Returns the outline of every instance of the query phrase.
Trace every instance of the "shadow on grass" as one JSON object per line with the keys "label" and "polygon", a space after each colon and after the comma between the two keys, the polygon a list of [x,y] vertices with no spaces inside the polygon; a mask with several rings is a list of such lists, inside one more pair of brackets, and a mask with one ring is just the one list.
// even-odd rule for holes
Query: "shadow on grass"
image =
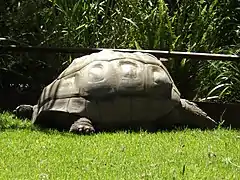
{"label": "shadow on grass", "polygon": [[[186,125],[181,125],[177,124],[167,128],[158,128],[154,130],[143,129],[139,127],[135,128],[128,127],[126,128],[122,128],[107,130],[100,130],[102,131],[97,130],[96,132],[91,134],[75,133],[70,133],[68,129],[61,130],[54,128],[43,128],[37,125],[33,125],[29,119],[20,119],[18,118],[13,114],[9,112],[3,112],[1,113],[0,114],[0,131],[4,131],[12,129],[13,130],[23,130],[38,131],[47,134],[58,134],[63,136],[76,135],[76,134],[80,135],[89,136],[98,134],[102,134],[125,133],[129,134],[134,133],[141,133],[143,132],[151,134],[162,132],[176,132],[190,130],[197,130],[202,131],[207,130],[209,129],[201,129],[197,127]],[[223,127],[219,126],[211,130],[220,129],[218,128],[225,129],[230,129],[234,130],[230,127]]]}
{"label": "shadow on grass", "polygon": [[59,130],[52,128],[51,129],[47,128],[42,128],[38,126],[37,125],[35,130],[43,132],[43,133],[51,135],[56,133],[63,136],[71,136],[75,135],[84,136],[92,136],[100,134],[109,134],[122,133],[126,134],[145,133],[151,134],[162,133],[183,132],[187,130],[198,131],[213,131],[217,129],[229,129],[230,131],[231,127],[230,129],[226,127],[219,127],[209,130],[211,129],[202,129],[194,127],[190,127],[186,125],[177,125],[170,128],[160,128],[154,131],[142,129],[141,128],[137,129],[126,128],[111,130],[107,130],[97,131],[94,133],[87,134],[81,133],[76,133],[70,132],[67,130]]}

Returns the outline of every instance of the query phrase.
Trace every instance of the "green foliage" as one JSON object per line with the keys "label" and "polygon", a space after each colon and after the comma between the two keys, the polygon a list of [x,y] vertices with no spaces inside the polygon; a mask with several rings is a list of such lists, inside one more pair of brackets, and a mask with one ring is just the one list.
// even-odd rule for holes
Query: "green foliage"
{"label": "green foliage", "polygon": [[[76,47],[91,47],[124,48],[172,50],[182,51],[226,53],[239,52],[239,19],[240,15],[239,10],[239,4],[237,0],[212,0],[208,1],[202,0],[194,1],[186,0],[178,1],[171,6],[163,0],[133,0],[129,1],[125,0],[99,0],[95,1],[77,0],[46,0],[38,1],[32,0],[14,1],[6,0],[8,1],[2,2],[0,20],[3,26],[0,36],[12,41],[4,41],[5,44],[21,44],[47,46]],[[27,86],[34,91],[41,89],[59,74],[58,73],[70,63],[68,56],[56,55],[52,55],[41,52],[37,54],[26,53],[23,55],[15,54],[1,55],[0,64],[0,74],[4,77],[0,81],[0,86],[4,88],[12,86],[15,88],[21,85]],[[181,93],[187,98],[191,99],[196,96],[196,98],[203,98],[213,89],[222,83],[214,81],[217,73],[208,73],[216,66],[224,66],[224,62],[217,62],[212,65],[209,62],[186,59],[176,58],[170,60],[169,69]],[[222,93],[216,90],[214,95],[224,97],[226,100],[236,87],[231,84],[231,92]],[[235,76],[234,71],[230,68],[227,75]],[[232,99],[239,99],[236,93],[231,95]],[[239,67],[238,63],[232,63],[235,69]],[[206,84],[211,79],[213,83]],[[35,73],[37,69],[40,73]]]}
{"label": "green foliage", "polygon": [[[1,31],[0,33],[1,37],[7,38],[10,42],[4,42],[8,44],[13,43],[19,45],[40,45],[52,33],[49,28],[48,31],[44,31],[43,26],[48,25],[53,22],[46,22],[45,17],[50,15],[49,12],[51,9],[49,2],[45,0],[38,1],[34,0],[22,0],[20,1],[16,0],[10,1],[12,0],[7,0],[5,1],[1,1],[1,12],[0,19],[2,23]],[[50,28],[55,26],[49,26]]]}
{"label": "green foliage", "polygon": [[224,62],[218,61],[220,62],[209,62],[209,64],[203,67],[201,72],[202,77],[205,76],[204,80],[200,84],[199,90],[197,94],[199,96],[205,97],[203,100],[219,101],[224,102],[239,102],[240,92],[240,64],[236,62]]}
{"label": "green foliage", "polygon": [[[199,84],[198,90],[195,98],[199,100],[206,100],[226,102],[239,102],[240,96],[239,92],[240,83],[239,78],[240,78],[239,74],[240,62],[228,62],[212,61],[208,61],[210,62],[203,63],[199,66],[199,70],[197,74],[197,77]],[[239,2],[235,0],[233,1],[218,1],[219,8],[217,8],[215,13],[217,17],[213,20],[216,22],[215,32],[212,36],[215,44],[213,49],[215,53],[238,54],[239,56],[240,48],[240,23],[239,19],[240,15],[239,6]]]}
{"label": "green foliage", "polygon": [[[65,66],[62,64],[67,60],[67,55],[51,54],[41,52],[35,53],[14,53],[9,52],[8,54],[0,54],[0,95],[1,99],[5,98],[8,94],[15,99],[16,103],[20,103],[17,98],[19,95],[30,102],[27,103],[36,103],[36,97],[32,98],[31,93],[39,93],[46,84],[50,83]],[[57,24],[57,19],[55,19],[52,13],[52,6],[49,1],[44,0],[40,1],[31,0],[13,1],[8,0],[4,1],[1,1],[1,7],[0,21],[2,25],[0,33],[1,40],[0,43],[6,45],[32,45],[36,46],[45,45],[52,45],[57,42],[59,42],[58,37],[61,35],[55,35],[54,32],[55,24]],[[30,91],[30,94],[26,93]]]}
{"label": "green foliage", "polygon": [[67,3],[63,0],[54,0],[56,1],[51,1],[58,12],[57,18],[62,20],[61,24],[54,29],[61,34],[61,41],[66,45],[85,47],[100,47],[123,48],[134,48],[137,46],[144,48],[159,48],[159,44],[165,50],[168,46],[168,39],[164,38],[163,37],[161,42],[159,37],[168,35],[169,27],[167,27],[168,18],[167,17],[167,7],[163,1],[139,1],[135,0],[127,1],[123,0],[117,1],[110,0],[94,1],[86,1],[82,0],[76,1],[68,1]]}
{"label": "green foliage", "polygon": [[14,115],[8,112],[3,112],[5,113],[0,113],[0,131],[8,129],[30,129],[32,128],[32,124],[31,124],[30,120],[24,119],[26,120],[16,118]]}
{"label": "green foliage", "polygon": [[[173,44],[174,50],[182,51],[201,52],[226,53],[233,53],[230,49],[236,48],[239,43],[239,27],[236,20],[240,15],[237,6],[237,1],[228,1],[230,0],[222,1],[218,0],[204,1],[205,0],[197,1],[190,1],[186,0],[181,2],[180,7],[174,12],[174,16],[171,18],[175,36],[176,37]],[[202,87],[198,88],[200,84],[204,84],[204,88],[212,89],[219,84],[210,84],[206,83],[206,78],[208,77],[213,81],[214,77],[210,78],[208,70],[212,69],[208,66],[210,62],[203,61],[199,61],[188,59],[176,59],[172,61],[171,73],[173,77],[176,81],[179,88],[183,95],[184,95],[191,99],[195,97],[201,98],[206,97],[209,91],[203,91]],[[216,64],[221,63],[225,64],[225,62],[215,62]],[[230,70],[229,68],[229,73],[235,73]],[[227,27],[227,23],[231,28]],[[228,51],[224,51],[224,49],[228,49]],[[196,93],[198,92],[205,92],[203,93]]]}

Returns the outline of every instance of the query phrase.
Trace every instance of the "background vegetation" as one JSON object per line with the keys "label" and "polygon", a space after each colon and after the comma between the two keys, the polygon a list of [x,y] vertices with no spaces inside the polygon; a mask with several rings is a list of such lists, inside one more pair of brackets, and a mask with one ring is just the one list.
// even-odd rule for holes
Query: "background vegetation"
{"label": "background vegetation", "polygon": [[[32,45],[36,46],[89,47],[129,48],[171,50],[198,52],[233,53],[239,54],[240,46],[239,40],[240,28],[239,0],[200,0],[196,1],[186,0],[171,1],[157,0],[98,0],[94,1],[78,0],[7,0],[0,2],[1,44]],[[240,99],[239,90],[240,85],[239,62],[197,61],[179,58],[170,60],[169,69],[179,89],[184,97],[197,100],[212,100],[234,102]],[[76,55],[71,56],[59,54],[40,53],[9,53],[0,55],[0,94],[9,94],[23,97],[20,101],[35,103],[37,96],[30,96],[32,92],[39,93],[43,87],[54,79],[71,61]]]}

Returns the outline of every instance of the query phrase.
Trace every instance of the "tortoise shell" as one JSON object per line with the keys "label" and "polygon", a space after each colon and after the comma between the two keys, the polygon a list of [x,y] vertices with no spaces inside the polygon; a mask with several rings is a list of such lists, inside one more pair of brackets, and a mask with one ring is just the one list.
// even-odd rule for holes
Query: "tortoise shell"
{"label": "tortoise shell", "polygon": [[[103,50],[103,51],[84,56],[74,59],[70,65],[50,84],[44,88],[33,113],[33,121],[41,121],[41,114],[48,113],[54,114],[51,121],[61,121],[59,120],[52,120],[60,114],[66,114],[86,117],[97,123],[112,122],[116,123],[127,122],[136,122],[153,121],[169,113],[180,101],[180,94],[175,85],[169,73],[163,63],[154,56],[146,53],[137,52],[133,53],[120,52],[109,50]],[[65,117],[65,119],[61,118],[63,122],[68,121],[70,125],[72,121]]]}

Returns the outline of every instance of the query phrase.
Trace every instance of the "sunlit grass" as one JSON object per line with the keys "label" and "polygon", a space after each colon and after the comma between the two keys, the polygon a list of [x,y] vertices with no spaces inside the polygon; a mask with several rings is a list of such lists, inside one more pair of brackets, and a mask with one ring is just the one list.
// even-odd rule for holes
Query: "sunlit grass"
{"label": "sunlit grass", "polygon": [[[134,133],[127,132],[109,133],[104,133],[88,136],[83,136],[67,133],[63,133],[51,130],[47,131],[38,131],[31,128],[27,122],[24,129],[10,128],[5,128],[0,135],[0,179],[239,179],[240,161],[239,150],[240,152],[240,134],[237,130],[218,129],[211,131],[189,130],[167,132],[149,133],[144,132]],[[6,115],[0,115],[1,120]],[[13,121],[13,118],[7,122]]]}

